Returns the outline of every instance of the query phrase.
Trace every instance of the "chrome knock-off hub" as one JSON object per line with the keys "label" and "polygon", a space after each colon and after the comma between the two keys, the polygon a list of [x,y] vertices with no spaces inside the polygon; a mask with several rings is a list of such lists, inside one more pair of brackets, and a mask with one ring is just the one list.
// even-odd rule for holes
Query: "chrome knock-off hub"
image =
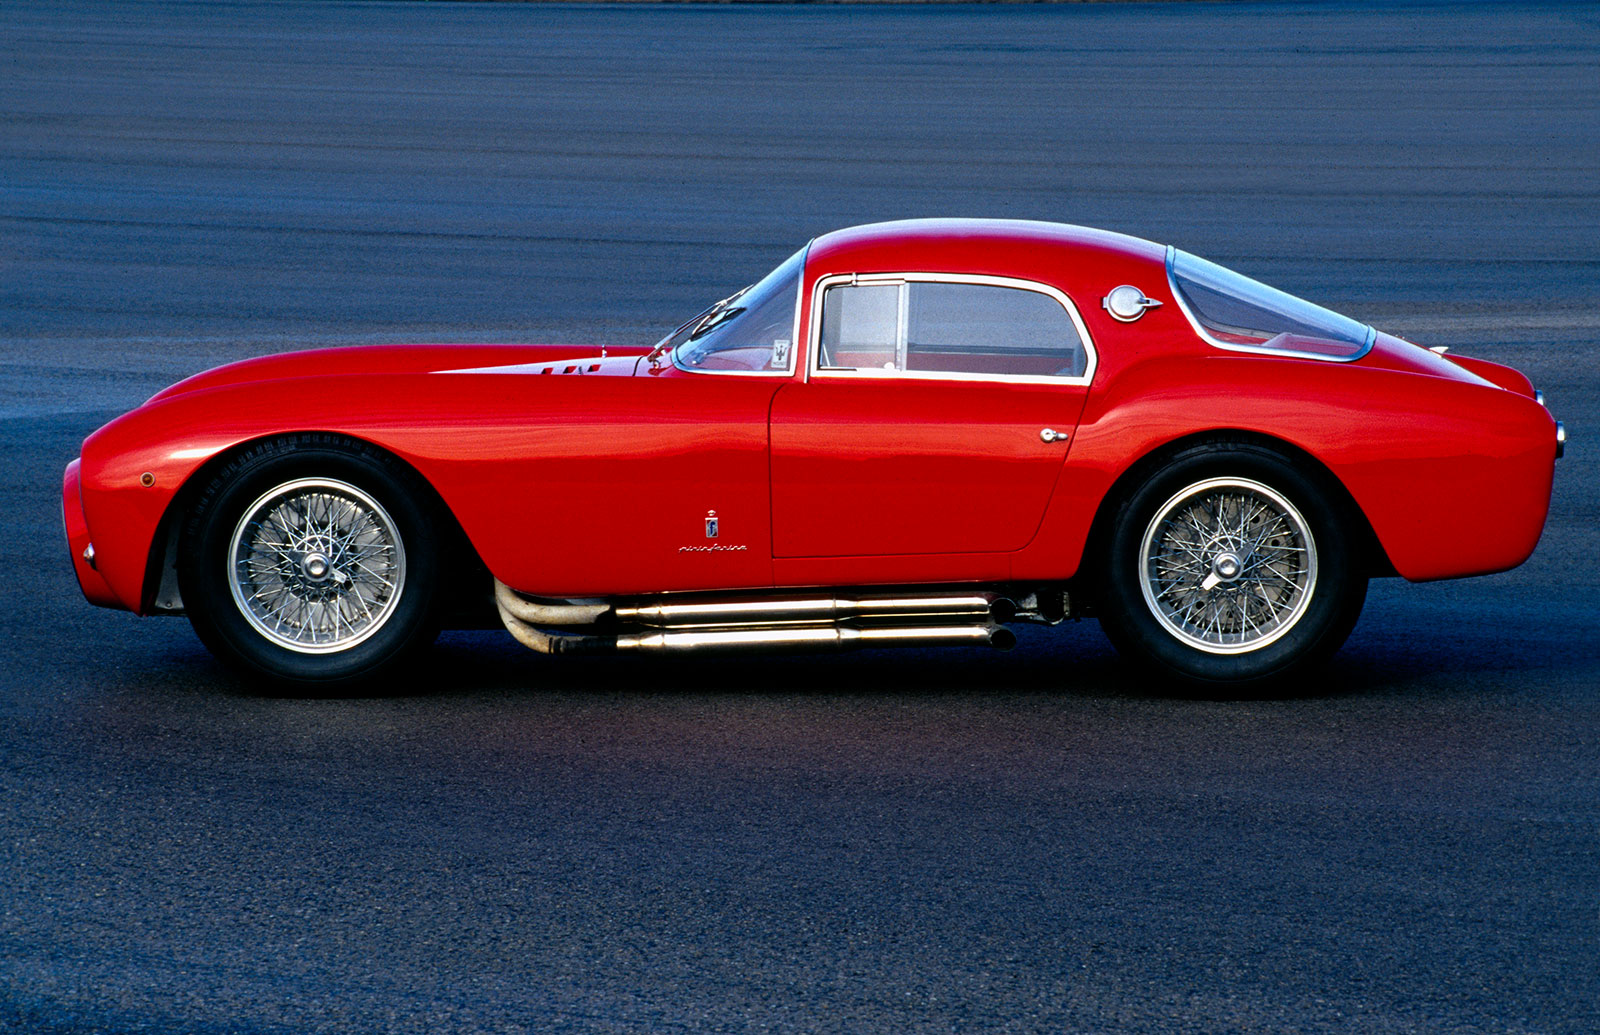
{"label": "chrome knock-off hub", "polygon": [[301,564],[302,572],[307,579],[314,582],[327,578],[330,570],[328,559],[319,553],[308,553],[303,557]]}

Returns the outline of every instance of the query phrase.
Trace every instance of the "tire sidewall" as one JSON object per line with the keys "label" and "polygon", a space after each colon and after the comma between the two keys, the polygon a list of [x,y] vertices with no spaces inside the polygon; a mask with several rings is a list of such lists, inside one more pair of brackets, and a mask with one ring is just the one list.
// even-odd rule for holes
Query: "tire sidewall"
{"label": "tire sidewall", "polygon": [[[184,604],[198,633],[211,649],[248,672],[303,691],[332,691],[364,683],[395,666],[409,653],[430,639],[438,577],[435,526],[399,463],[363,444],[330,436],[307,436],[261,444],[235,459],[205,489],[185,526],[178,569]],[[321,654],[300,653],[278,645],[262,636],[243,615],[231,591],[232,538],[245,511],[273,488],[304,477],[345,481],[371,496],[388,514],[406,555],[406,575],[393,610],[376,631],[347,650]]]}
{"label": "tire sidewall", "polygon": [[[1364,578],[1359,577],[1347,520],[1332,495],[1311,475],[1269,450],[1246,445],[1208,445],[1181,452],[1142,483],[1117,510],[1100,578],[1103,594],[1101,623],[1119,650],[1161,673],[1200,687],[1249,687],[1276,682],[1322,659],[1342,642],[1363,596]],[[1287,632],[1259,649],[1235,654],[1212,654],[1183,642],[1157,620],[1144,596],[1141,557],[1144,536],[1159,509],[1187,487],[1212,478],[1240,478],[1258,482],[1283,496],[1301,513],[1316,549],[1317,579],[1304,612]]]}

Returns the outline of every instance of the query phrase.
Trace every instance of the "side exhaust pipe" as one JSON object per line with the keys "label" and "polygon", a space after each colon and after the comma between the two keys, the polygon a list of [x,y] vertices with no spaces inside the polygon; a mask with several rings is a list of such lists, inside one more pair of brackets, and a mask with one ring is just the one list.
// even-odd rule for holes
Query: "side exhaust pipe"
{"label": "side exhaust pipe", "polygon": [[848,626],[784,626],[761,628],[714,628],[683,630],[667,630],[619,636],[616,644],[620,651],[655,651],[682,652],[706,650],[735,651],[742,649],[762,650],[775,649],[837,651],[874,647],[914,645],[986,645],[1008,650],[1016,644],[1015,634],[1001,625],[981,624],[945,626],[906,626],[862,629]]}
{"label": "side exhaust pipe", "polygon": [[760,621],[871,619],[969,615],[994,617],[999,621],[1008,621],[1017,611],[1014,602],[992,593],[869,597],[816,596],[791,599],[759,598],[618,606],[613,613],[620,622],[650,626],[713,625]]}
{"label": "side exhaust pipe", "polygon": [[[861,648],[912,645],[985,645],[1008,651],[1017,643],[1014,632],[988,619],[1000,598],[986,596],[869,599],[817,598],[801,601],[742,601],[617,609],[617,618],[644,625],[644,618],[673,623],[647,631],[605,635],[538,627],[544,624],[571,624],[579,609],[597,609],[591,622],[611,609],[608,605],[541,605],[526,600],[497,579],[494,598],[503,624],[514,638],[534,651],[547,654],[594,654],[615,652],[781,650],[841,651]],[[963,612],[984,620],[965,624],[857,626],[828,621],[829,616],[903,619],[921,614],[959,616]],[[552,610],[564,623],[546,621]],[[935,607],[966,608],[966,612],[931,609]],[[870,605],[864,614],[853,613],[864,604]],[[767,605],[763,610],[754,610],[756,603]]]}

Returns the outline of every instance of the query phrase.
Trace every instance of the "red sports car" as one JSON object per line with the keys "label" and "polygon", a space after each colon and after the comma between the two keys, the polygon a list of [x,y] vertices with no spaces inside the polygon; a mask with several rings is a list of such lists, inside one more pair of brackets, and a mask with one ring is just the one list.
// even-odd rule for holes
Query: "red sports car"
{"label": "red sports car", "polygon": [[493,606],[514,637],[541,653],[1014,643],[1008,624],[1094,615],[1120,651],[1190,685],[1255,685],[1306,669],[1339,647],[1355,623],[1371,576],[1429,580],[1502,571],[1528,558],[1542,531],[1564,433],[1526,377],[1509,367],[1422,348],[1182,251],[1114,233],[1039,222],[930,220],[864,226],[819,236],[751,287],[712,305],[651,348],[514,345],[417,345],[309,351],[234,363],[184,380],[92,434],[65,473],[64,510],[71,557],[88,600],[142,614],[185,614],[213,651],[247,670],[302,688],[337,688],[391,674],[445,625],[474,623]]}

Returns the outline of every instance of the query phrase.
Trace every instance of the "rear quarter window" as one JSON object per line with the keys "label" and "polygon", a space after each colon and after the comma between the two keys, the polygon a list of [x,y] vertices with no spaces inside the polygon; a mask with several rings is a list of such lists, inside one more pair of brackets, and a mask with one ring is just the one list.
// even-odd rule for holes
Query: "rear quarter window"
{"label": "rear quarter window", "polygon": [[1168,273],[1173,293],[1198,333],[1213,345],[1229,349],[1346,361],[1364,356],[1376,337],[1372,328],[1348,317],[1252,279],[1220,265],[1176,249],[1168,249]]}

